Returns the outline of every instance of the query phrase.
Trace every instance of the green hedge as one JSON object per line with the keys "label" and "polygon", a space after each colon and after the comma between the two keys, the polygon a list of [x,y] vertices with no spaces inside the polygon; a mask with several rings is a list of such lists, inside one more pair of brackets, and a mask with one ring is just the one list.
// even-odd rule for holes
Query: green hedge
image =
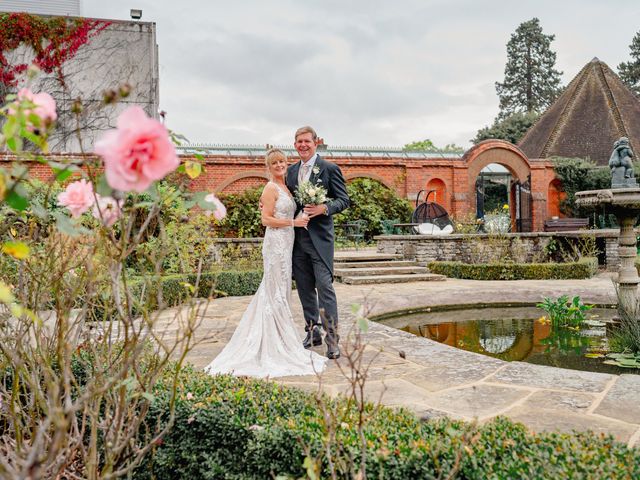
{"label": "green hedge", "polygon": [[[225,296],[236,296],[253,295],[259,287],[263,274],[262,270],[248,270],[244,271],[225,270],[217,272],[201,273],[196,289],[197,274],[178,275],[180,274],[159,277],[153,276],[133,279],[127,283],[127,287],[131,293],[133,300],[131,310],[133,315],[139,315],[145,311],[151,311],[159,308],[159,300],[162,299],[162,308],[172,307],[183,303],[193,297],[203,298]],[[93,297],[89,302],[92,306],[88,317],[95,320],[101,320],[112,317],[115,313],[112,300],[109,295],[99,298]],[[161,288],[161,296],[159,296],[159,288]],[[81,302],[88,299],[80,299]]]}
{"label": "green hedge", "polygon": [[441,261],[431,262],[427,265],[431,272],[453,278],[481,280],[508,280],[531,279],[581,279],[590,278],[597,272],[598,266],[596,258],[583,258],[577,262],[561,263],[532,263],[526,264],[512,263],[469,264],[461,262],[445,262]]}
{"label": "green hedge", "polygon": [[[281,475],[285,478],[307,478],[303,464],[305,457],[303,445],[309,448],[312,458],[319,459],[321,471],[318,478],[330,478],[322,443],[325,434],[322,417],[313,396],[295,389],[261,381],[223,376],[213,377],[186,369],[179,388],[174,426],[133,475],[137,479],[266,479]],[[532,434],[523,426],[501,417],[482,425],[447,419],[421,421],[408,411],[381,408],[366,426],[368,478],[377,479],[550,479],[554,478],[589,479],[640,478],[640,449],[631,449],[609,437],[588,432],[571,434],[548,433]],[[338,478],[352,478],[348,470],[349,458],[359,459],[359,440],[355,426],[357,411],[344,400],[327,401],[345,414],[336,433],[339,447],[335,451]],[[160,384],[148,418],[151,431],[167,418],[168,395]],[[460,470],[452,477],[447,476],[456,463]],[[370,404],[366,412],[373,413]]]}
{"label": "green hedge", "polygon": [[228,296],[241,296],[254,294],[257,290],[262,278],[262,270],[237,271],[227,270],[225,271],[201,273],[199,280],[196,274],[180,274],[158,277],[148,277],[144,279],[139,279],[129,284],[132,293],[139,299],[145,291],[145,299],[149,293],[153,297],[158,297],[158,286],[162,287],[162,298],[166,306],[174,306],[184,302],[191,297]]}

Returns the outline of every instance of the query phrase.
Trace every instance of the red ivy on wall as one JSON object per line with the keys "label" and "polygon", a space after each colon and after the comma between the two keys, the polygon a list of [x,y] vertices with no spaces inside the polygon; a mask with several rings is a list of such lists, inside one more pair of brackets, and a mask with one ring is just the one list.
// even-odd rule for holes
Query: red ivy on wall
{"label": "red ivy on wall", "polygon": [[23,44],[30,46],[35,53],[34,64],[47,73],[55,72],[59,81],[64,85],[64,77],[62,73],[62,65],[74,56],[79,48],[111,24],[111,22],[78,18],[72,18],[59,17],[45,18],[25,13],[0,14],[0,83],[9,86],[15,86],[19,75],[27,70],[29,64],[9,64],[5,54]]}

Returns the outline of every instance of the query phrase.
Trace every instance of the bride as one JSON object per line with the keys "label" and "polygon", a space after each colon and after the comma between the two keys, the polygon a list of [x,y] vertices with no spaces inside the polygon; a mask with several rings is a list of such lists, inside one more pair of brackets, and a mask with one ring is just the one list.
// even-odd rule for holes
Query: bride
{"label": "bride", "polygon": [[313,374],[323,370],[327,359],[317,353],[304,349],[290,310],[292,267],[292,253],[294,238],[294,227],[306,227],[309,220],[305,215],[294,219],[295,203],[285,184],[287,157],[280,149],[270,149],[266,155],[266,165],[271,178],[265,187],[261,198],[262,210],[262,223],[266,228],[262,249],[264,273],[260,286],[243,315],[232,337],[222,351],[204,370],[211,374],[230,373],[238,376],[271,377]]}

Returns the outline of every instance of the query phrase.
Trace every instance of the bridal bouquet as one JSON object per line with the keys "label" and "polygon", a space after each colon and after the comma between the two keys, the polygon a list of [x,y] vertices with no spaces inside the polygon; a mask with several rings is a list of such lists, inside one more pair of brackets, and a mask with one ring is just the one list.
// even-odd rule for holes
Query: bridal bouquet
{"label": "bridal bouquet", "polygon": [[309,181],[304,181],[299,184],[295,192],[295,199],[302,205],[320,205],[325,203],[329,200],[326,188],[320,184],[314,184]]}

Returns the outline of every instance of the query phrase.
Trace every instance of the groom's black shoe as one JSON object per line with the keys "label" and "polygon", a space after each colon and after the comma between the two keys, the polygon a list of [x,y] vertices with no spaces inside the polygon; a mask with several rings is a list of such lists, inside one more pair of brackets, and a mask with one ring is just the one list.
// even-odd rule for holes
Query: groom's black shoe
{"label": "groom's black shoe", "polygon": [[332,345],[329,345],[327,350],[326,357],[329,359],[336,359],[340,358],[341,354],[339,346],[336,344]]}
{"label": "groom's black shoe", "polygon": [[312,346],[318,346],[322,344],[322,335],[319,328],[315,325],[311,330],[307,331],[307,333],[303,341],[303,347],[308,350]]}

